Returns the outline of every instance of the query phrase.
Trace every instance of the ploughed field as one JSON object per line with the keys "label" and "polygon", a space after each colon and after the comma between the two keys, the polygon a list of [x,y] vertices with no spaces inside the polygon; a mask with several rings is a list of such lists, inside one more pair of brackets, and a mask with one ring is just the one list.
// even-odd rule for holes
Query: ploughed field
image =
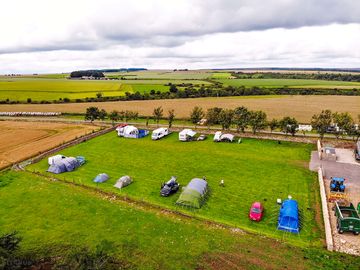
{"label": "ploughed field", "polygon": [[[303,246],[319,246],[322,235],[319,228],[321,222],[319,216],[317,185],[316,176],[308,170],[308,162],[313,145],[286,142],[268,141],[250,139],[245,139],[241,144],[233,143],[214,143],[211,137],[202,142],[178,142],[178,134],[174,133],[159,141],[151,141],[150,136],[142,139],[129,139],[119,138],[115,132],[107,134],[61,151],[61,154],[68,156],[84,155],[87,160],[86,164],[73,172],[54,175],[46,172],[48,165],[46,159],[27,167],[27,171],[32,171],[74,182],[174,210],[272,237]],[[200,210],[195,210],[179,207],[175,203],[181,191],[167,198],[161,197],[159,193],[161,183],[167,181],[172,175],[177,176],[181,185],[185,185],[193,178],[206,176],[211,189],[209,198]],[[279,206],[275,203],[277,198],[286,199],[289,194],[300,203],[302,228],[300,235],[293,235],[276,230]],[[259,223],[251,222],[248,218],[248,212],[251,205],[255,200],[263,203],[266,209],[264,219]],[[124,175],[129,175],[134,178],[134,183],[120,191],[113,187],[118,178]],[[107,182],[100,184],[93,183],[93,178],[100,173],[106,173],[111,177]],[[220,187],[219,182],[223,178],[225,182],[225,187]]]}
{"label": "ploughed field", "polygon": [[140,115],[147,116],[151,116],[155,107],[162,106],[165,116],[169,109],[174,109],[177,118],[188,118],[192,109],[196,106],[200,106],[205,110],[212,107],[232,108],[233,109],[239,106],[245,106],[252,110],[262,110],[266,112],[269,119],[275,118],[279,119],[285,116],[295,117],[300,122],[309,124],[313,115],[321,112],[321,110],[329,109],[340,112],[349,112],[355,120],[359,112],[360,96],[303,96],[297,95],[295,96],[259,96],[237,97],[207,98],[156,100],[128,101],[106,102],[97,102],[58,104],[16,104],[12,105],[4,104],[0,104],[0,111],[29,111],[52,112],[85,113],[86,109],[91,106],[96,106],[109,112],[113,110],[126,110],[137,111]]}
{"label": "ploughed field", "polygon": [[60,144],[90,132],[97,128],[89,125],[78,125],[57,123],[35,122],[0,121],[0,169],[26,158],[28,158],[38,153],[52,148]]}

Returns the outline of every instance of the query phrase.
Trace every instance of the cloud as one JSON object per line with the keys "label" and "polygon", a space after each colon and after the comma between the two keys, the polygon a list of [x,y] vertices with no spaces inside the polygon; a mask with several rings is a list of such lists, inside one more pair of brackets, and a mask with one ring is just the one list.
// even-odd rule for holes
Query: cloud
{"label": "cloud", "polygon": [[151,46],[143,46],[135,47],[124,44],[117,44],[95,50],[66,50],[11,54],[0,55],[0,72],[20,72],[26,68],[32,71],[43,72],[53,72],[70,71],[78,69],[124,67],[171,68],[204,68],[259,67],[360,67],[360,41],[355,34],[360,32],[360,24],[349,24],[345,25],[333,24],[332,25],[291,29],[278,28],[260,31],[208,34],[173,47]]}
{"label": "cloud", "polygon": [[[35,56],[41,56],[40,63],[28,64],[43,71],[49,57],[56,60],[59,69],[64,58],[80,67],[95,66],[99,63],[104,66],[114,65],[119,66],[130,65],[172,67],[168,59],[174,60],[173,65],[206,66],[219,65],[266,64],[273,60],[272,65],[287,63],[292,65],[304,62],[316,64],[315,58],[320,62],[317,66],[332,63],[331,58],[346,59],[343,65],[356,65],[357,48],[360,22],[360,0],[266,0],[146,0],[129,1],[109,0],[98,1],[90,0],[63,0],[56,3],[45,0],[13,0],[2,3],[0,14],[0,27],[0,70],[15,70],[21,63],[12,63],[8,66],[3,65],[10,59],[30,59]],[[75,69],[64,62],[63,68]]]}

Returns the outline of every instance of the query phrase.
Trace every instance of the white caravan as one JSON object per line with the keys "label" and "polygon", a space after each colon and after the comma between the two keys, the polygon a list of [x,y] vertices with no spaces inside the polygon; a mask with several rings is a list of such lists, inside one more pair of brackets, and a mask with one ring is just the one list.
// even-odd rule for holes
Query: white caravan
{"label": "white caravan", "polygon": [[232,142],[234,138],[234,135],[230,134],[224,134],[220,131],[217,131],[214,136],[214,142]]}
{"label": "white caravan", "polygon": [[188,141],[193,140],[196,134],[196,132],[190,129],[186,129],[182,130],[179,134],[179,140],[182,141]]}
{"label": "white caravan", "polygon": [[157,128],[159,129],[155,129],[152,133],[152,137],[151,135],[152,140],[157,140],[162,138],[168,135],[169,133],[169,129],[167,128]]}

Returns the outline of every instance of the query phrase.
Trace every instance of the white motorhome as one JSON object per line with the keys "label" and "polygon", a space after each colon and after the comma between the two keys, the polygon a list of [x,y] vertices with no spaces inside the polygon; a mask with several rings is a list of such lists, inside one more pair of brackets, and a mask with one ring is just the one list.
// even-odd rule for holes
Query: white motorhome
{"label": "white motorhome", "polygon": [[182,130],[179,134],[179,140],[182,141],[188,141],[193,140],[196,134],[196,132],[190,129],[186,129]]}
{"label": "white motorhome", "polygon": [[155,129],[152,133],[152,137],[151,135],[152,140],[157,140],[162,138],[168,135],[169,133],[169,129],[167,128],[157,128],[159,129]]}
{"label": "white motorhome", "polygon": [[234,135],[230,134],[224,134],[220,131],[217,131],[214,136],[214,142],[232,142],[234,139]]}

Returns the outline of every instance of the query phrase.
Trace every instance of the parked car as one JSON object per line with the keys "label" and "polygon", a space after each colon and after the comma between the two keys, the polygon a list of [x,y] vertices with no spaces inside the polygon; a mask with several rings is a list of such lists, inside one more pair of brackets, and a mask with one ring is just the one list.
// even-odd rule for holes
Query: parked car
{"label": "parked car", "polygon": [[208,137],[204,134],[201,134],[197,139],[197,141],[202,141],[206,139]]}
{"label": "parked car", "polygon": [[180,186],[178,182],[176,180],[178,179],[174,176],[172,176],[170,180],[167,182],[162,184],[161,186],[160,195],[164,197],[170,196],[172,194],[177,192]]}
{"label": "parked car", "polygon": [[263,216],[264,209],[261,203],[259,202],[254,202],[251,207],[250,210],[249,214],[249,218],[254,221],[261,221],[261,220]]}

